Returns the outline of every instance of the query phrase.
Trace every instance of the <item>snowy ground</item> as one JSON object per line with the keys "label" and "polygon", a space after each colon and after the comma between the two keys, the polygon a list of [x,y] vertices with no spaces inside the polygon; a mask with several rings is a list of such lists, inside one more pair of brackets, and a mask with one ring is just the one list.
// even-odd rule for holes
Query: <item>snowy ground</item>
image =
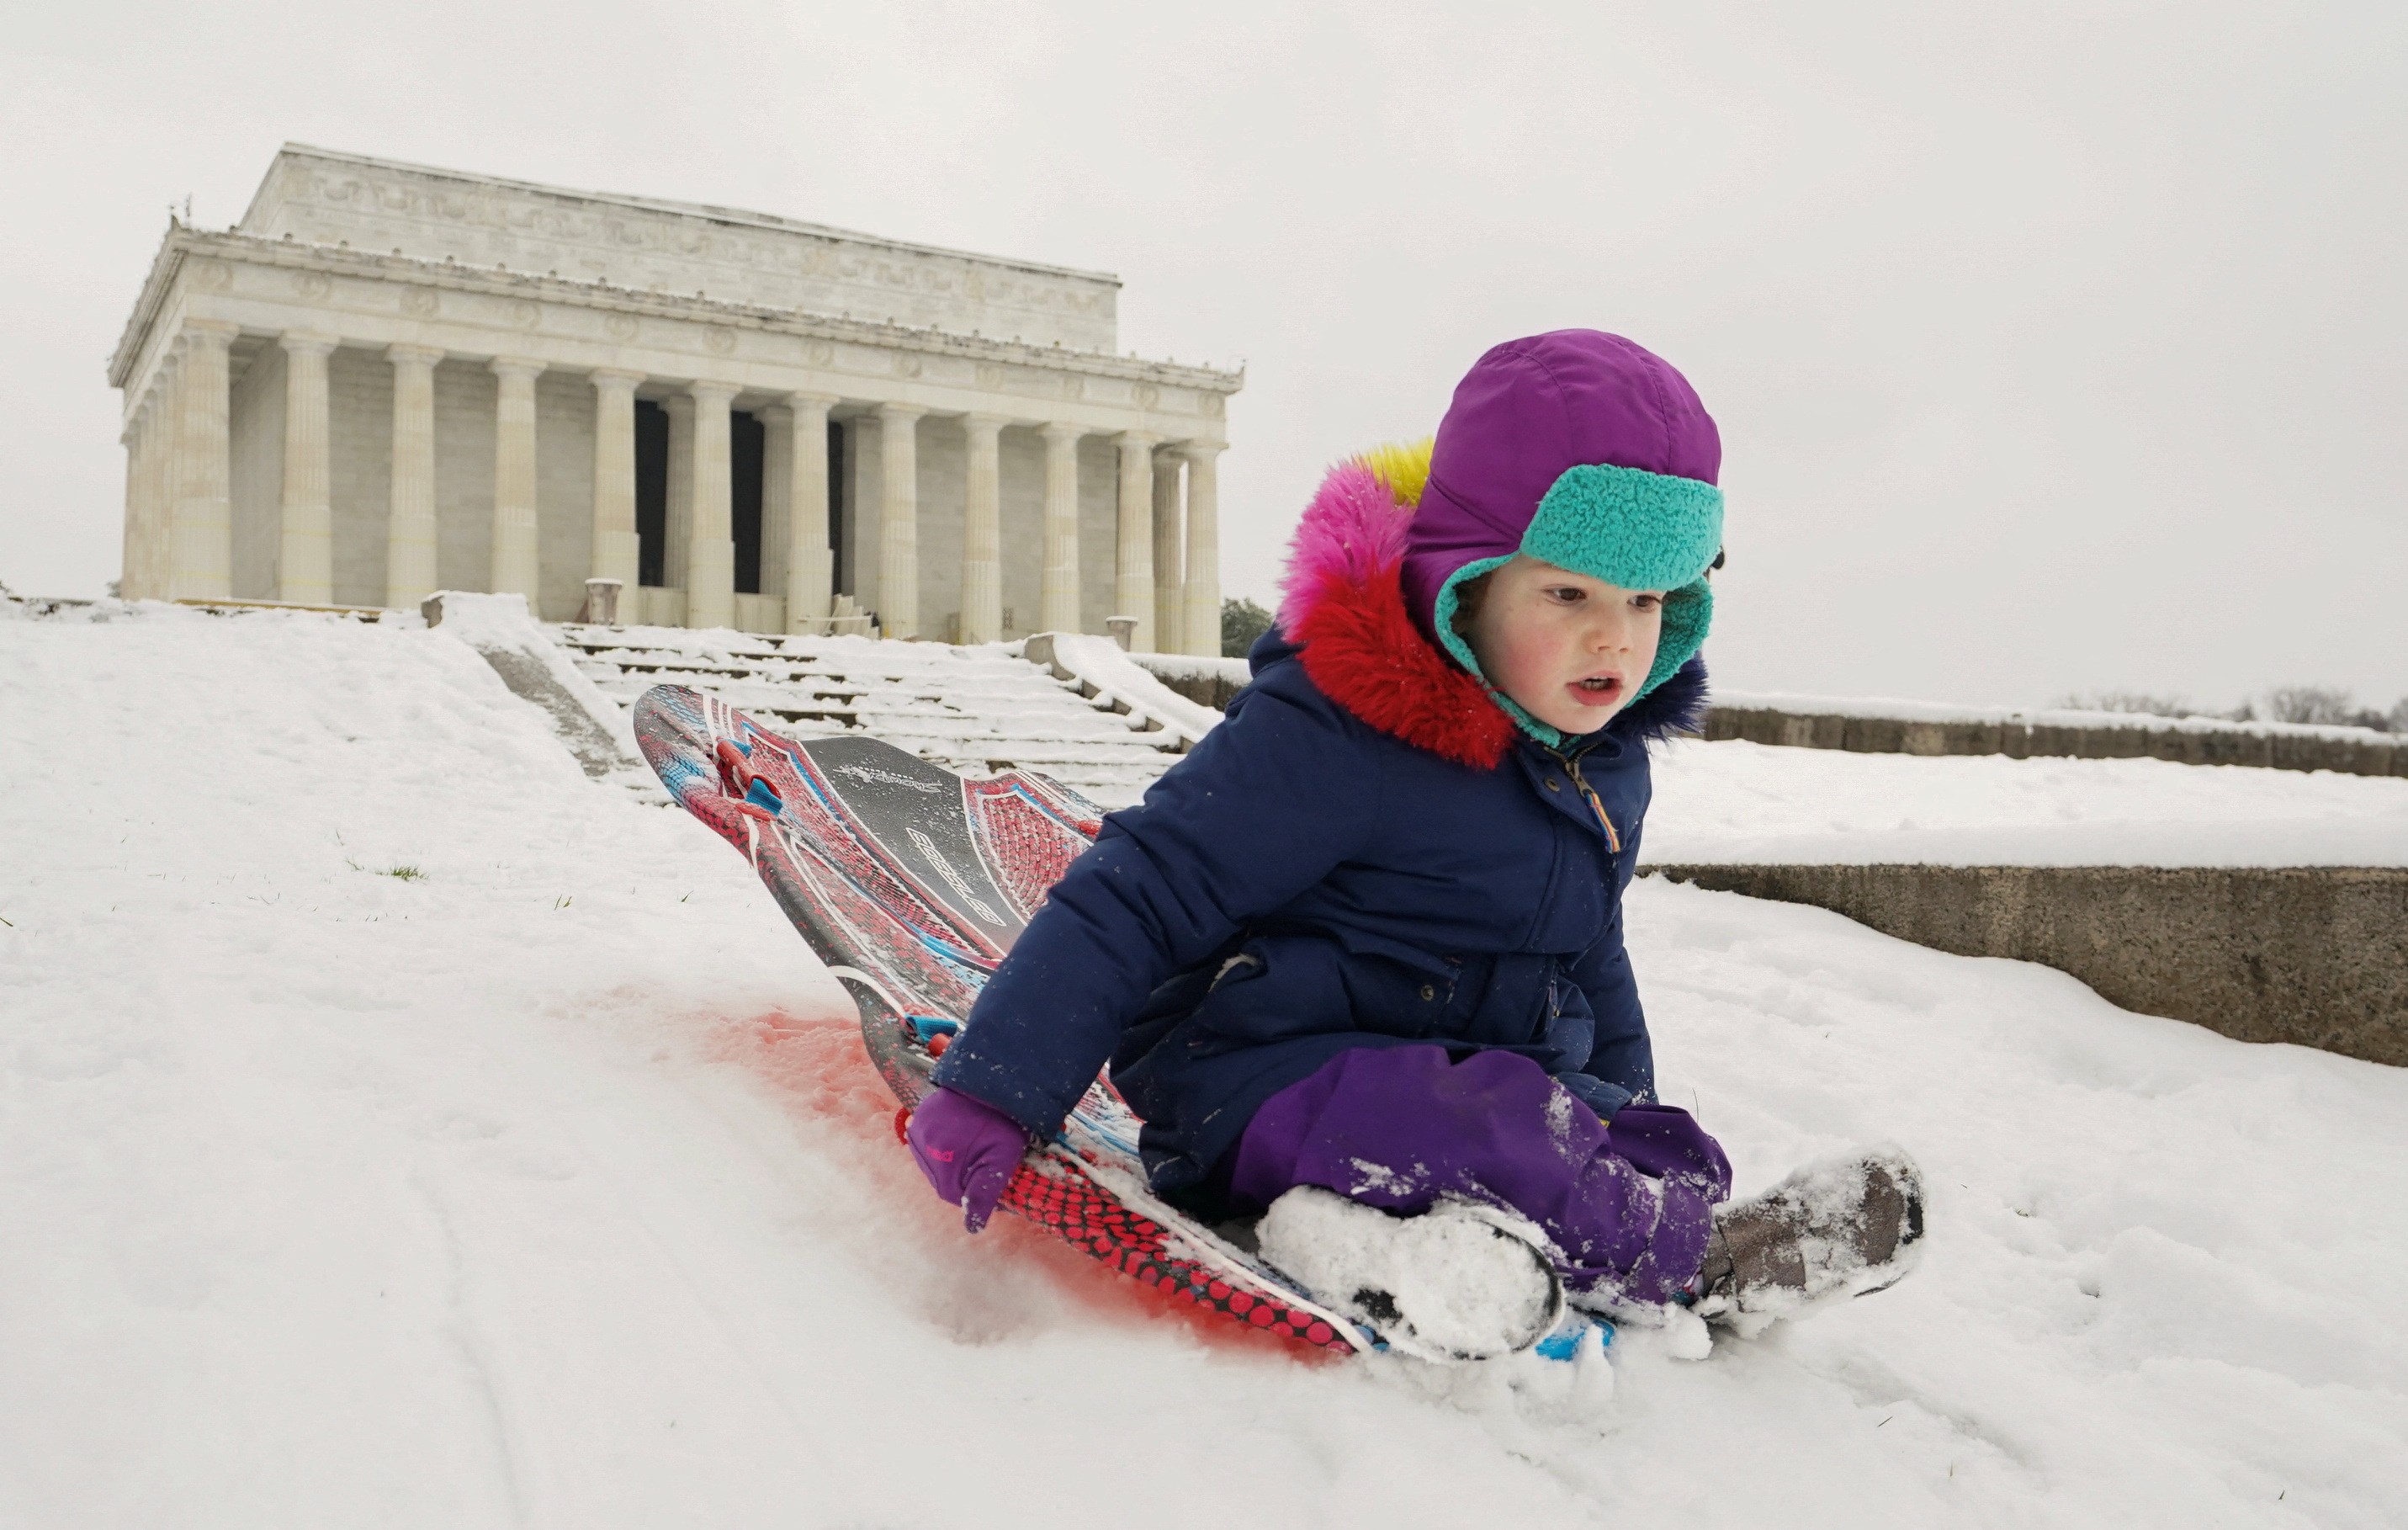
{"label": "snowy ground", "polygon": [[0,626],[0,1523],[12,1526],[632,1525],[952,1526],[1057,1523],[1074,1503],[1134,1523],[1629,1525],[2386,1525],[2408,1499],[2408,1073],[2123,1014],[2051,971],[1924,952],[1818,912],[1642,881],[1630,927],[1671,1099],[1694,1104],[1756,1186],[1804,1156],[1888,1135],[1920,1154],[1937,1189],[1926,1267],[1902,1288],[1693,1363],[1627,1334],[1606,1394],[1563,1395],[1541,1363],[1444,1377],[1398,1362],[1320,1364],[1150,1305],[1113,1277],[1012,1225],[973,1241],[916,1185],[840,1003],[736,856],[683,817],[589,781],[480,662],[445,636],[294,618],[172,616]]}
{"label": "snowy ground", "polygon": [[1673,743],[1659,759],[1641,857],[1647,862],[1917,862],[1949,864],[2231,866],[2408,865],[2408,779],[2238,767],[2200,767],[2161,760],[1916,757],[1688,741]]}

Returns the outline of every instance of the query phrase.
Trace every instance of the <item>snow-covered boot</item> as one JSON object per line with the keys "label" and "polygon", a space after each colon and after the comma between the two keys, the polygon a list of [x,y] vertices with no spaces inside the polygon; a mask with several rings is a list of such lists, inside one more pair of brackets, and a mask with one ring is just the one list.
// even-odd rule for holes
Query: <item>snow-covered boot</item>
{"label": "snow-covered boot", "polygon": [[1811,1164],[1764,1192],[1717,1210],[1694,1310],[1711,1321],[1749,1331],[1825,1303],[1881,1290],[1903,1277],[1918,1256],[1924,1227],[1924,1199],[1920,1170],[1902,1149],[1886,1146]]}
{"label": "snow-covered boot", "polygon": [[1398,1217],[1316,1186],[1297,1186],[1280,1195],[1255,1227],[1262,1257],[1338,1311],[1378,1331],[1394,1350],[1429,1361],[1485,1359],[1526,1350],[1553,1329],[1564,1313],[1565,1298],[1542,1233],[1518,1215],[1448,1196],[1419,1216]]}

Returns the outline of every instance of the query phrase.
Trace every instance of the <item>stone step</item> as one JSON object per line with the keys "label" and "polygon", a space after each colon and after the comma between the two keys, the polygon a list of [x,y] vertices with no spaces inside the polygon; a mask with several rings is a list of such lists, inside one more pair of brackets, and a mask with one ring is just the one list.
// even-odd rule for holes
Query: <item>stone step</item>
{"label": "stone step", "polygon": [[1081,685],[1022,657],[1019,643],[968,646],[844,637],[789,636],[564,623],[552,630],[575,665],[603,694],[625,708],[654,684],[679,684],[715,694],[774,729],[802,740],[853,732],[870,733],[954,771],[984,774],[1019,767],[1040,772],[1110,807],[1132,801],[1176,759],[1184,741],[1149,717],[1118,709],[1114,698],[1082,696]]}

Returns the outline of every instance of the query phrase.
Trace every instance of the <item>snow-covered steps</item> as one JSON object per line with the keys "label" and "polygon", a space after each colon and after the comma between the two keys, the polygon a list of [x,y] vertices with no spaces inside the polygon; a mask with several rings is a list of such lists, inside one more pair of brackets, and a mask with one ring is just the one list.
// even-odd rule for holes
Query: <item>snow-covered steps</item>
{"label": "snow-covered steps", "polygon": [[1176,759],[1194,735],[1130,704],[1117,694],[1026,660],[1018,642],[966,646],[842,637],[781,636],[712,630],[568,624],[552,629],[581,672],[624,708],[653,685],[677,683],[710,692],[798,739],[866,731],[961,772],[988,773],[1016,767],[1040,771],[1109,807],[1132,801]]}

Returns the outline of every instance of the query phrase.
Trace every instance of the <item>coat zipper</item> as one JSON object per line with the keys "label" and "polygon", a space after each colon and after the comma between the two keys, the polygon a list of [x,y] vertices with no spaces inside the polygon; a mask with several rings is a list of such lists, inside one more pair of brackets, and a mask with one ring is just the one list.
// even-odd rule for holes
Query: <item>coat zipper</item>
{"label": "coat zipper", "polygon": [[1551,750],[1561,762],[1600,823],[1612,852],[1619,856],[1622,849],[1618,834],[1598,796],[1582,775],[1577,758]]}

